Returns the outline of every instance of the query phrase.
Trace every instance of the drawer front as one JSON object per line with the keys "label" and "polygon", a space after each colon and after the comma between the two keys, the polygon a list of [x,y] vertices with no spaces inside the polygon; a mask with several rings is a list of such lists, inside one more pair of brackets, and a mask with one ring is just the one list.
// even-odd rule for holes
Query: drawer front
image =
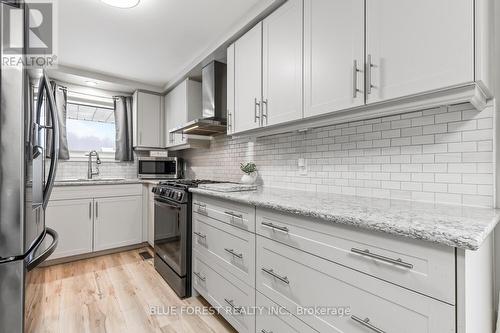
{"label": "drawer front", "polygon": [[[372,331],[379,332],[431,333],[448,333],[455,332],[455,308],[451,305],[405,289],[337,264],[325,260],[266,238],[257,236],[257,290],[300,318],[306,323],[320,332],[335,332],[364,333]],[[300,315],[303,309],[313,309],[317,311],[304,316]],[[331,307],[326,313],[316,306]]]}
{"label": "drawer front", "polygon": [[249,309],[253,309],[255,305],[255,289],[248,286],[237,279],[232,278],[213,268],[213,264],[207,257],[193,249],[193,286],[214,308],[218,309],[221,315],[240,333],[247,332],[255,332],[255,317]]}
{"label": "drawer front", "polygon": [[212,258],[215,263],[253,288],[255,287],[255,234],[243,230],[202,215],[197,214],[193,214],[193,244],[194,248]]}
{"label": "drawer front", "polygon": [[261,333],[314,333],[318,332],[300,320],[266,297],[259,292],[256,292],[256,302],[258,310],[256,317],[256,332]]}
{"label": "drawer front", "polygon": [[193,212],[202,215],[207,216],[253,233],[255,232],[255,207],[239,204],[218,199],[215,199],[204,196],[197,195],[195,194],[193,198]]}
{"label": "drawer front", "polygon": [[370,232],[346,226],[332,224],[327,222],[307,219],[263,209],[257,209],[257,219],[256,232],[261,235],[323,258],[353,268],[362,272],[441,300],[453,305],[455,304],[455,256],[453,248],[437,245],[432,243],[400,238],[376,232]]}

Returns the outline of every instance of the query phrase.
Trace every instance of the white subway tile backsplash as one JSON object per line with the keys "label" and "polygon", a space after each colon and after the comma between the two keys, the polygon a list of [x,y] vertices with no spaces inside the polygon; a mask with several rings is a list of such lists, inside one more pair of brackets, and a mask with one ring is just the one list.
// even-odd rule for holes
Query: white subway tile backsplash
{"label": "white subway tile backsplash", "polygon": [[[209,149],[186,151],[178,154],[187,161],[187,177],[238,181],[242,174],[238,163],[253,160],[259,168],[259,183],[268,186],[335,193],[354,194],[366,196],[461,204],[468,204],[491,207],[493,203],[493,114],[491,106],[481,112],[471,109],[469,104],[437,108],[393,116],[328,126],[299,133],[288,133],[259,138],[252,142],[246,142],[244,138],[215,137]],[[307,160],[307,173],[299,172],[297,161],[300,157]],[[134,176],[137,171],[132,167]]]}
{"label": "white subway tile backsplash", "polygon": [[446,123],[460,121],[462,120],[462,112],[458,111],[454,111],[456,112],[449,112],[442,114],[436,115],[435,118],[435,122],[436,124],[441,123]]}
{"label": "white subway tile backsplash", "polygon": [[[112,178],[121,178],[132,179],[137,178],[137,164],[134,162],[126,162],[104,161],[99,165],[99,175],[93,177]],[[87,178],[88,162],[86,161],[59,161],[56,180]],[[94,164],[94,170],[95,168],[95,162]]]}

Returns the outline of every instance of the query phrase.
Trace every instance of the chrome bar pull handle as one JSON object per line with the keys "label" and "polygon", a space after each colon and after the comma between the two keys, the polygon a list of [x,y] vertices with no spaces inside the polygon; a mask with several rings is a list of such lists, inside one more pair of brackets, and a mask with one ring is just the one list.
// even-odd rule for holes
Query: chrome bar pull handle
{"label": "chrome bar pull handle", "polygon": [[273,333],[273,331],[269,331],[269,330],[262,329],[261,332],[262,333]]}
{"label": "chrome bar pull handle", "polygon": [[207,213],[207,209],[206,204],[195,203],[193,204],[198,206],[197,211],[198,213],[202,213],[206,214]]}
{"label": "chrome bar pull handle", "polygon": [[369,318],[365,318],[364,320],[354,315],[351,315],[351,319],[374,332],[379,333],[386,333],[386,332],[378,328],[370,323],[370,319]]}
{"label": "chrome bar pull handle", "polygon": [[95,215],[97,219],[98,217],[98,201],[96,201],[95,204]]}
{"label": "chrome bar pull handle", "polygon": [[197,272],[193,272],[194,275],[200,280],[204,282],[206,281],[206,277],[202,276],[201,274]]}
{"label": "chrome bar pull handle", "polygon": [[275,225],[275,224],[267,222],[261,222],[261,225],[267,227],[272,228],[274,230],[278,230],[287,233],[289,232],[289,229],[287,227]]}
{"label": "chrome bar pull handle", "polygon": [[351,252],[364,256],[379,260],[385,262],[396,265],[404,267],[409,269],[413,269],[413,264],[405,262],[400,258],[396,259],[391,258],[373,253],[371,252],[367,249],[363,250],[355,248],[351,248]]}
{"label": "chrome bar pull handle", "polygon": [[263,267],[261,270],[266,273],[279,280],[283,282],[284,283],[289,284],[290,282],[287,277],[288,276],[281,276],[276,273],[275,273],[273,269],[265,268]]}
{"label": "chrome bar pull handle", "polygon": [[367,94],[371,94],[373,86],[372,83],[372,77],[371,72],[373,67],[374,67],[372,63],[372,58],[371,54],[369,54],[367,55],[366,74],[366,90]]}
{"label": "chrome bar pull handle", "polygon": [[92,203],[93,202],[89,201],[89,219],[93,218],[92,217]]}
{"label": "chrome bar pull handle", "polygon": [[207,236],[201,233],[194,231],[193,233],[200,238],[205,239],[207,238]]}
{"label": "chrome bar pull handle", "polygon": [[[264,125],[264,118],[266,122],[266,126],[268,123],[268,99],[266,99],[262,101],[262,125]],[[265,113],[264,111],[265,109]]]}
{"label": "chrome bar pull handle", "polygon": [[234,302],[233,300],[229,300],[225,298],[224,297],[225,302],[229,305],[238,313],[240,312],[242,308],[240,307],[235,306]]}
{"label": "chrome bar pull handle", "polygon": [[226,214],[234,218],[243,219],[243,215],[241,214],[237,214],[233,212],[229,211],[225,211],[225,215]]}
{"label": "chrome bar pull handle", "polygon": [[353,98],[357,98],[357,93],[360,92],[361,92],[358,88],[358,72],[360,72],[360,71],[357,66],[357,60],[354,60],[353,63],[353,88],[352,86],[353,92]]}
{"label": "chrome bar pull handle", "polygon": [[232,249],[225,248],[224,250],[229,253],[233,256],[238,258],[243,259],[243,254],[241,253],[237,253]]}
{"label": "chrome bar pull handle", "polygon": [[256,124],[259,119],[260,121],[260,102],[257,101],[257,98],[255,98],[254,101],[254,121]]}

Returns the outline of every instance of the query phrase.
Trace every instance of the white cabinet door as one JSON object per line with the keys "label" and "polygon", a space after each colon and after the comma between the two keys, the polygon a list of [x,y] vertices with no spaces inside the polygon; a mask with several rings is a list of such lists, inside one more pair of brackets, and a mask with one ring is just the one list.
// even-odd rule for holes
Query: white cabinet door
{"label": "white cabinet door", "polygon": [[182,142],[182,135],[177,133],[170,133],[171,130],[176,128],[181,125],[186,121],[182,116],[186,109],[186,101],[185,92],[186,86],[185,81],[167,94],[168,103],[166,106],[168,130],[167,141],[167,146],[174,146]]}
{"label": "white cabinet door", "polygon": [[142,196],[128,196],[126,197],[102,198],[94,198],[94,251],[98,251],[113,248],[141,243],[142,239]]}
{"label": "white cabinet door", "polygon": [[187,135],[180,133],[171,133],[170,131],[185,124],[190,121],[202,117],[202,98],[201,83],[190,79],[186,79],[167,94],[165,107],[166,109],[168,129],[167,130],[167,147],[177,146],[187,142]]}
{"label": "white cabinet door", "polygon": [[423,0],[419,1],[403,0],[371,0],[366,2],[366,45],[367,63],[371,57],[372,70],[366,74],[371,80],[369,84],[374,86],[367,93],[367,103],[381,101],[474,81],[474,0]]}
{"label": "white cabinet door", "polygon": [[92,206],[92,199],[79,199],[77,200],[72,200],[50,201],[46,210],[45,217],[46,225],[56,231],[59,236],[59,241],[56,249],[49,259],[54,259],[92,252],[92,223],[93,219]]}
{"label": "white cabinet door", "polygon": [[227,135],[233,134],[234,130],[234,124],[235,92],[235,45],[231,44],[227,50]]}
{"label": "white cabinet door", "polygon": [[161,96],[142,92],[137,92],[135,95],[136,110],[135,111],[137,114],[135,118],[137,122],[136,126],[137,132],[136,146],[141,147],[150,147],[157,148],[162,147],[162,139],[163,135],[162,130],[162,105]]}
{"label": "white cabinet door", "polygon": [[260,108],[262,95],[262,24],[260,23],[235,42],[235,91],[234,132],[240,132],[256,128],[261,125],[261,120],[260,116],[261,112]]}
{"label": "white cabinet door", "polygon": [[273,125],[302,118],[303,114],[302,86],[303,60],[303,0],[289,0],[263,21],[263,88],[262,121],[263,125]]}
{"label": "white cabinet door", "polygon": [[310,117],[362,105],[364,104],[364,78],[363,74],[364,54],[364,0],[358,0],[345,1],[341,0],[304,0],[304,117]]}

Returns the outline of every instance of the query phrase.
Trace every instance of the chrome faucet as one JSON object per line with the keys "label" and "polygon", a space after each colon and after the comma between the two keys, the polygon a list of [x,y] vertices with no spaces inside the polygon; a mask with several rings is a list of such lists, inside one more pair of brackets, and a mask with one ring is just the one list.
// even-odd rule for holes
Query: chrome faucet
{"label": "chrome faucet", "polygon": [[[88,156],[89,157],[88,162],[88,179],[92,179],[93,176],[99,174],[99,166],[101,163],[101,161],[97,152],[98,151],[92,150],[94,151],[90,151],[86,156]],[[96,156],[96,171],[93,171],[93,165],[92,156]]]}

